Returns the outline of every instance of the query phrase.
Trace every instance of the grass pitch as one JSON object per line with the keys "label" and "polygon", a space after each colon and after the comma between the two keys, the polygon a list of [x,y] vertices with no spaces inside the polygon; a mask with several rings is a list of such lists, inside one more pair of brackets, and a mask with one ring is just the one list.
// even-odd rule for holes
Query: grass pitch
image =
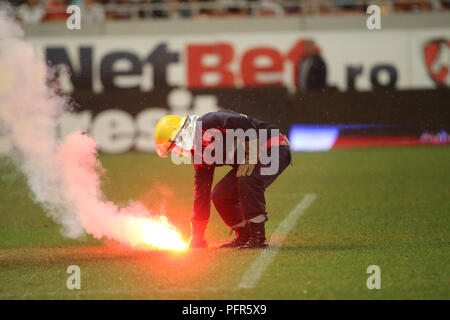
{"label": "grass pitch", "polygon": [[[321,153],[298,153],[294,155],[294,162],[266,192],[270,219],[266,228],[269,236],[308,192],[318,196],[306,210],[286,238],[283,245],[254,288],[242,289],[237,288],[245,272],[261,254],[262,250],[245,251],[208,249],[177,252],[132,250],[109,240],[100,241],[87,236],[77,241],[61,237],[60,229],[30,197],[30,192],[22,175],[7,158],[0,158],[0,299],[299,299],[450,299],[450,277],[448,271],[450,259],[450,170],[448,166],[450,147],[402,148],[337,150]],[[100,156],[107,171],[104,180],[104,191],[107,198],[123,205],[130,200],[140,200],[155,210],[164,210],[172,223],[188,238],[193,192],[193,170],[189,165],[176,166],[166,159],[160,159],[150,154],[128,154],[117,156]],[[207,234],[210,244],[215,245],[230,238],[228,231],[213,208]],[[77,264],[81,269],[81,290],[68,290],[66,267]],[[368,265],[378,265],[381,270],[381,290],[369,290],[366,286]],[[223,167],[216,172],[215,182],[230,169]]]}

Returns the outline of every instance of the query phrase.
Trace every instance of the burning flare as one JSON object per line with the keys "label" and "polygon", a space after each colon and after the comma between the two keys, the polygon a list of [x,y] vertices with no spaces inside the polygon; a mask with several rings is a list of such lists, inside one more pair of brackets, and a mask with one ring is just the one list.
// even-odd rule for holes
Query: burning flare
{"label": "burning flare", "polygon": [[180,251],[187,248],[187,244],[182,240],[180,235],[168,222],[165,216],[160,216],[160,220],[156,221],[151,219],[139,218],[129,220],[127,226],[125,227],[135,231],[136,238],[132,240],[138,243],[142,242],[147,245],[161,249],[170,249]]}

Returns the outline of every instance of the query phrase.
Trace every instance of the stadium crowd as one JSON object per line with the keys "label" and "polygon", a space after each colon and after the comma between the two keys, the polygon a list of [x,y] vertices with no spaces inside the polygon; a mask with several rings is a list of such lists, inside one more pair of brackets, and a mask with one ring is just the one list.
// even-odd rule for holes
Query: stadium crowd
{"label": "stadium crowd", "polygon": [[24,24],[36,24],[45,21],[63,20],[67,18],[66,8],[70,5],[79,5],[82,11],[82,19],[87,22],[102,22],[106,20],[145,19],[155,19],[173,17],[206,17],[229,16],[235,17],[252,15],[267,16],[278,16],[300,14],[339,14],[364,12],[369,4],[379,4],[384,14],[396,11],[407,12],[427,11],[450,10],[450,0],[383,0],[379,1],[361,0],[12,0],[6,1],[0,0],[0,6],[9,10]]}

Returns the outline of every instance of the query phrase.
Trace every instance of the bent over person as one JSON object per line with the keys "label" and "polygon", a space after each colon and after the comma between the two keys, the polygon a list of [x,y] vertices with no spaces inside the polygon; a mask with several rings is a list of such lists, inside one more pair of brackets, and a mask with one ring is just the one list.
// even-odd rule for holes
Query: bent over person
{"label": "bent over person", "polygon": [[[220,245],[221,248],[264,248],[268,246],[265,234],[265,223],[268,219],[265,197],[266,188],[280,175],[291,162],[291,153],[288,140],[275,125],[229,110],[223,109],[219,111],[208,113],[200,117],[193,115],[182,117],[171,115],[163,117],[156,125],[155,134],[155,146],[159,157],[166,157],[171,152],[172,156],[189,155],[193,161],[195,169],[193,215],[191,221],[191,231],[190,248],[206,248],[207,244],[204,235],[210,215],[210,203],[213,202],[222,219],[228,227],[235,231],[236,237],[230,242]],[[225,165],[231,166],[231,170],[212,188],[215,167]]]}

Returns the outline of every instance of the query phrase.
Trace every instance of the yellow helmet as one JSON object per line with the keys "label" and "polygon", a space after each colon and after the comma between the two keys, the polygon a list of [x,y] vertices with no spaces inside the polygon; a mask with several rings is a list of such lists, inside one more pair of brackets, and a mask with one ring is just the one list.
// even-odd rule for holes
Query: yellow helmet
{"label": "yellow helmet", "polygon": [[161,157],[165,158],[170,150],[173,146],[176,137],[183,125],[187,117],[182,117],[175,115],[167,115],[159,120],[156,126],[154,135],[155,139],[155,146],[157,154]]}

